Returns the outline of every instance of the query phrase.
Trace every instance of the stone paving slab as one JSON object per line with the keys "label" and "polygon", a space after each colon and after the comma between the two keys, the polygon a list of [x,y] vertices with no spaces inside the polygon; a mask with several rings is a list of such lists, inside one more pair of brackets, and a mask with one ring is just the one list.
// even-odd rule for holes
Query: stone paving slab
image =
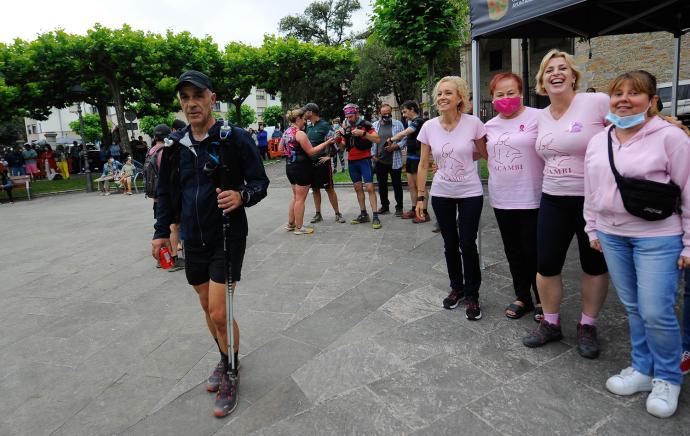
{"label": "stone paving slab", "polygon": [[[251,227],[242,279],[236,291],[237,318],[242,327],[240,404],[231,417],[219,420],[212,416],[213,395],[206,393],[203,382],[219,358],[215,344],[208,334],[197,297],[187,284],[183,273],[155,269],[149,253],[152,228],[151,202],[140,195],[103,197],[81,193],[0,206],[0,370],[0,435],[343,435],[550,434],[585,435],[690,434],[690,415],[686,385],[676,416],[667,420],[654,419],[644,411],[644,394],[622,399],[605,391],[604,380],[628,364],[629,347],[625,314],[612,290],[599,322],[603,356],[593,361],[580,358],[574,349],[575,325],[581,311],[577,249],[573,244],[564,271],[563,340],[535,351],[520,345],[520,338],[536,326],[529,316],[517,321],[506,319],[502,311],[513,298],[510,276],[493,214],[486,202],[481,228],[485,270],[480,295],[484,316],[479,322],[466,321],[463,310],[442,310],[440,303],[448,288],[442,240],[428,225],[382,216],[383,228],[334,223],[329,203],[324,202],[323,219],[312,236],[296,236],[283,229],[290,192],[281,165],[270,166],[270,198],[248,211]],[[352,188],[336,189],[347,220],[359,213]],[[305,217],[315,212],[309,200]]]}

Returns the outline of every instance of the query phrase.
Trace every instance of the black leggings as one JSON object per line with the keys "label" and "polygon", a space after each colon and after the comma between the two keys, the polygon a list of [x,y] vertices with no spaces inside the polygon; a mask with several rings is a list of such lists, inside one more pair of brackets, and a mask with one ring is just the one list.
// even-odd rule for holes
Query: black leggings
{"label": "black leggings", "polygon": [[481,275],[478,252],[476,242],[480,218],[483,205],[483,196],[464,198],[449,198],[432,196],[431,203],[444,240],[445,256],[451,289],[464,291],[465,298],[478,298],[478,293],[481,283]]}
{"label": "black leggings", "polygon": [[537,229],[538,209],[501,209],[493,208],[500,232],[513,282],[516,298],[527,306],[532,306],[531,289],[534,294],[536,304],[540,303],[536,282],[537,264]]}
{"label": "black leggings", "polygon": [[580,262],[583,271],[588,274],[594,276],[600,275],[608,271],[603,254],[590,247],[588,235],[584,231],[585,223],[583,215],[584,196],[556,196],[542,193],[538,218],[537,235],[538,273],[546,277],[560,275],[564,264],[569,246],[574,234],[577,238]]}

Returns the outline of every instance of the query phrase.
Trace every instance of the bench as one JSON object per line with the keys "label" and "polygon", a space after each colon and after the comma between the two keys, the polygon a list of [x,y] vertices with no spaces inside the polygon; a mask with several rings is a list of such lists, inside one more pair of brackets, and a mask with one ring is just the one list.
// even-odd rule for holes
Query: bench
{"label": "bench", "polygon": [[30,192],[30,175],[22,175],[20,176],[9,176],[9,177],[13,184],[13,189],[24,188],[27,192],[27,196],[29,200],[31,199]]}

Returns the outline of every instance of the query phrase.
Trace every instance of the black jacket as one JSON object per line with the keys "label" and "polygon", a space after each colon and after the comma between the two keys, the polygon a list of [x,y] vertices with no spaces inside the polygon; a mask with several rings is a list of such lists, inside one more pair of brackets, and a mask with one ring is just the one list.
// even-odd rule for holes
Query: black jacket
{"label": "black jacket", "polygon": [[212,155],[217,156],[223,155],[228,162],[230,169],[232,184],[230,188],[241,192],[245,198],[249,198],[243,206],[230,213],[230,236],[245,237],[249,231],[244,208],[254,205],[266,196],[269,182],[255,144],[244,130],[233,126],[228,142],[221,141],[219,134],[223,122],[219,121],[208,131],[208,136],[197,144],[193,143],[189,126],[172,134],[170,138],[172,142],[165,146],[162,157],[157,188],[156,220],[154,239],[169,237],[171,223],[176,222],[180,223],[186,241],[195,245],[222,243],[222,210],[218,208],[215,182],[202,170]]}

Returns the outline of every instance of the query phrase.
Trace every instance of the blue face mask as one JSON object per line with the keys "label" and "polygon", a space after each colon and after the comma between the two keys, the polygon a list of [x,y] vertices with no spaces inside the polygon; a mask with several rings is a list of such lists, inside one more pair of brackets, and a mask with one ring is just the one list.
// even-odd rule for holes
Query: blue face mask
{"label": "blue face mask", "polygon": [[646,118],[646,114],[649,107],[645,111],[641,113],[628,116],[621,117],[616,115],[609,111],[606,117],[606,121],[607,120],[617,127],[622,129],[626,129],[634,127],[639,125],[645,122]]}

